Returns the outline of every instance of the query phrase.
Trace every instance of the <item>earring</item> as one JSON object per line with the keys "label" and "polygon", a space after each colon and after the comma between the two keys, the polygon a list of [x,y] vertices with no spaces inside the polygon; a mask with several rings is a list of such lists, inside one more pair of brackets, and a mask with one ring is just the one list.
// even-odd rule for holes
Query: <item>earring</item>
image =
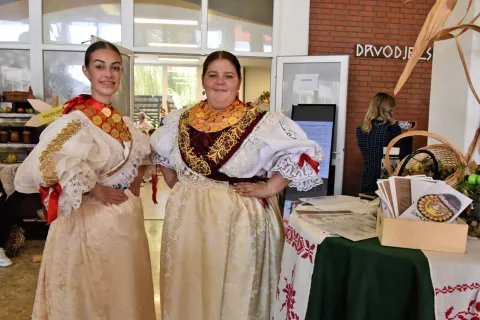
{"label": "earring", "polygon": [[205,95],[206,94],[205,90],[202,90],[202,95]]}

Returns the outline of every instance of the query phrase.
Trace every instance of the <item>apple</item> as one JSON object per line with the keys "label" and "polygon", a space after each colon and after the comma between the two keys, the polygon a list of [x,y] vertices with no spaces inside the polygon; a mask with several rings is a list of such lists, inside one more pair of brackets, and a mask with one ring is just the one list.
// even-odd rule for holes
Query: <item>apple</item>
{"label": "apple", "polygon": [[18,108],[17,111],[17,113],[24,113],[24,109],[22,108]]}
{"label": "apple", "polygon": [[476,174],[471,174],[470,176],[469,174],[468,180],[468,184],[473,185],[477,184],[477,180],[480,176]]}
{"label": "apple", "polygon": [[11,113],[12,112],[12,108],[10,107],[8,107],[4,110],[8,113]]}
{"label": "apple", "polygon": [[34,112],[33,109],[30,108],[25,110],[27,111],[25,112],[29,113],[33,113]]}

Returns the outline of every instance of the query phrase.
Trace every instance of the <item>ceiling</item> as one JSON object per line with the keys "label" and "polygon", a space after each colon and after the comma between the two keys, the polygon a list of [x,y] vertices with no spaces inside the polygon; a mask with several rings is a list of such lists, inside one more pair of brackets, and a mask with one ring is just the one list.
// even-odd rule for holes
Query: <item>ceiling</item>
{"label": "ceiling", "polygon": [[[201,66],[206,58],[205,56],[182,56],[150,54],[135,54],[135,64],[142,65],[166,65],[164,64],[172,65],[195,66]],[[264,68],[270,69],[271,65],[271,58],[239,58],[240,63],[243,67],[247,67]]]}

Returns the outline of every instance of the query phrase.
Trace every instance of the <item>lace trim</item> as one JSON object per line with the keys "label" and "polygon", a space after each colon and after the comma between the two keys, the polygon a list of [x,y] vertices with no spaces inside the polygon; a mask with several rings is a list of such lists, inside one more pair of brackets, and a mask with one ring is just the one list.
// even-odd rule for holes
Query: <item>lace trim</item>
{"label": "lace trim", "polygon": [[97,175],[93,169],[91,169],[85,172],[80,172],[71,178],[62,189],[62,192],[59,199],[59,215],[62,214],[68,215],[71,211],[79,208],[80,206],[83,194],[90,191],[95,185],[98,181]]}
{"label": "lace trim", "polygon": [[296,163],[294,163],[290,157],[283,157],[275,166],[271,171],[276,171],[280,173],[283,177],[291,181],[289,184],[290,187],[295,188],[299,191],[307,191],[319,185],[323,184],[322,180],[316,173],[311,166],[307,164],[301,167]]}
{"label": "lace trim", "polygon": [[132,127],[132,123],[128,118],[127,125],[131,128],[131,131],[133,138],[131,147],[132,151],[129,158],[126,163],[121,170],[109,177],[103,176],[100,179],[102,184],[111,186],[115,188],[123,190],[128,188],[133,181],[138,175],[138,169],[142,164],[144,160],[150,153],[150,148],[147,142],[143,143],[142,139],[145,139],[145,135],[136,129]]}
{"label": "lace trim", "polygon": [[279,121],[280,125],[283,130],[287,135],[288,136],[292,139],[297,140],[299,139],[298,135],[292,130],[287,128],[287,127],[280,119]]}
{"label": "lace trim", "polygon": [[231,188],[229,184],[209,179],[204,176],[197,173],[185,166],[182,170],[176,170],[177,176],[180,182],[184,183],[185,187],[187,190],[195,188],[218,189],[226,190],[230,190]]}
{"label": "lace trim", "polygon": [[167,167],[171,169],[173,169],[173,165],[169,159],[162,156],[152,151],[152,162],[157,165],[161,165]]}

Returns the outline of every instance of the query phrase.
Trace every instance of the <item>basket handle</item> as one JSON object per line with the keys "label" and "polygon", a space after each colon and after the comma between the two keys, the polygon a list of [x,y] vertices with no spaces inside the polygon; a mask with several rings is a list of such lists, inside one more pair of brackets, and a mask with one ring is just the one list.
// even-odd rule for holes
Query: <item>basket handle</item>
{"label": "basket handle", "polygon": [[423,149],[425,150],[418,150],[414,152],[413,152],[406,157],[401,166],[398,173],[398,176],[401,176],[403,173],[408,162],[416,155],[422,153],[428,154],[432,159],[434,163],[435,171],[435,175],[439,175],[438,174],[439,167],[438,162],[435,156],[431,151],[427,150]]}
{"label": "basket handle", "polygon": [[391,177],[394,173],[391,167],[390,162],[389,155],[391,150],[397,142],[404,138],[408,137],[419,136],[429,137],[438,140],[444,144],[453,151],[460,163],[466,165],[466,161],[464,157],[457,148],[453,145],[446,139],[437,134],[426,131],[408,131],[403,133],[392,139],[386,149],[385,154],[385,161],[386,169]]}
{"label": "basket handle", "polygon": [[471,164],[470,163],[472,160],[474,152],[480,138],[480,128],[478,128],[475,135],[473,140],[470,146],[469,147],[466,159],[467,164]]}

